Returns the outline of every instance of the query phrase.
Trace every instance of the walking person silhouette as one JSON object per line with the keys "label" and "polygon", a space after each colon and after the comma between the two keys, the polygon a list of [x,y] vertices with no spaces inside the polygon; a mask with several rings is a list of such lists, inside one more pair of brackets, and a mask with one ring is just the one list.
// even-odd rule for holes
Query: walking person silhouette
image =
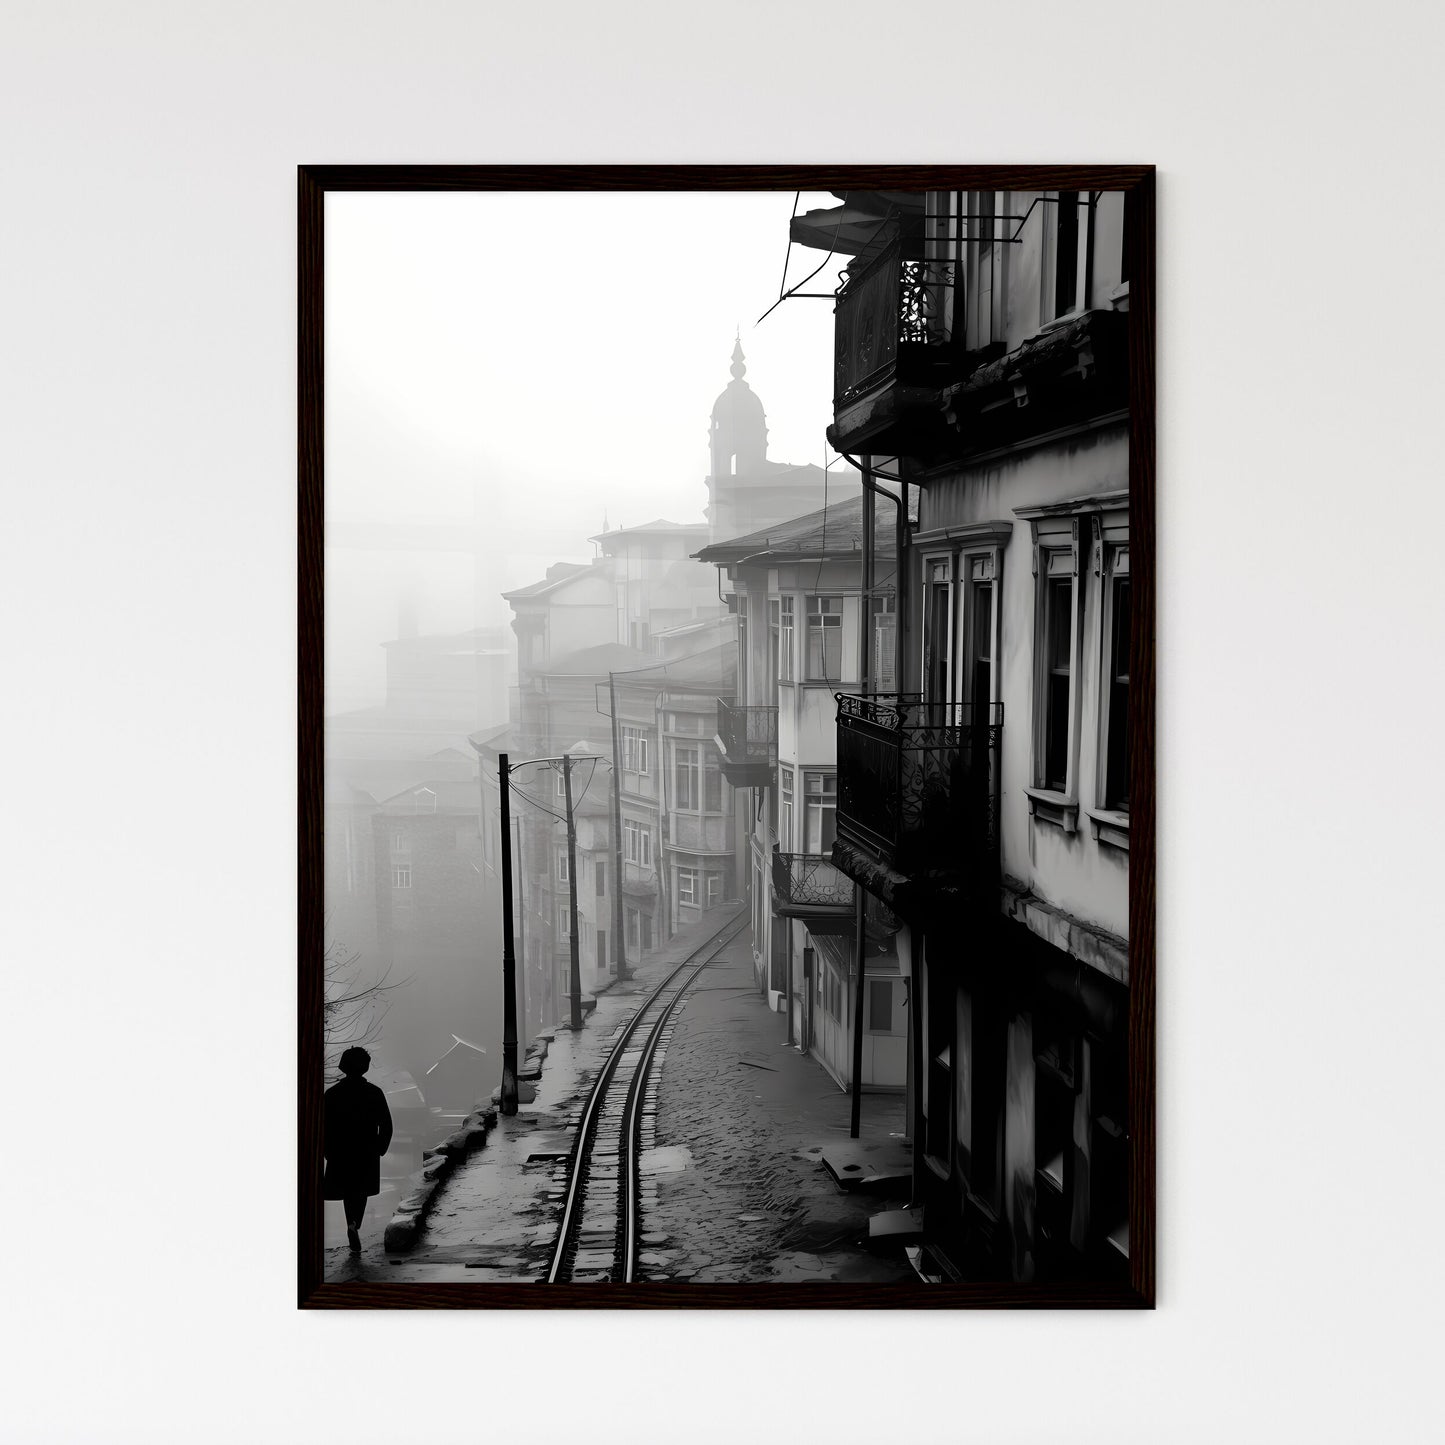
{"label": "walking person silhouette", "polygon": [[361,1249],[359,1233],[368,1198],[380,1192],[380,1160],[390,1146],[393,1124],[383,1090],[363,1078],[372,1061],[366,1049],[354,1046],[344,1050],[338,1063],[344,1077],[324,1093],[324,1199],[343,1201],[350,1251],[357,1254]]}

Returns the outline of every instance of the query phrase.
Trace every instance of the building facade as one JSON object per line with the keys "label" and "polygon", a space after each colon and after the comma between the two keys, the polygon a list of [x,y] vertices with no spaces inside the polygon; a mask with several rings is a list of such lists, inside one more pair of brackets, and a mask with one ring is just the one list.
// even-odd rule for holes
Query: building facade
{"label": "building facade", "polygon": [[901,919],[896,946],[912,997],[909,1085],[915,1181],[927,1258],[940,1275],[974,1278],[1124,1277],[1127,1270],[1127,1047],[1131,637],[1126,318],[1130,295],[1123,194],[1115,192],[880,192],[842,195],[840,208],[797,218],[791,236],[804,244],[836,245],[844,232],[853,255],[837,298],[833,446],[863,463],[865,479],[902,521],[896,678],[839,698],[836,866]]}
{"label": "building facade", "polygon": [[[873,655],[893,658],[894,548],[878,548],[879,579],[870,603],[863,597],[863,496],[852,486],[834,506],[711,545],[699,555],[723,570],[736,598],[741,656],[737,697],[718,702],[718,742],[725,776],[755,793],[754,805],[742,809],[741,848],[748,874],[757,983],[788,1016],[788,1036],[810,1050],[844,1088],[852,1086],[859,950],[856,885],[832,863],[837,804],[836,693],[860,687],[864,631],[878,635]],[[864,1088],[900,1090],[906,1085],[907,999],[894,940],[898,922],[887,909],[873,904],[863,917],[863,1028],[859,1073]]]}

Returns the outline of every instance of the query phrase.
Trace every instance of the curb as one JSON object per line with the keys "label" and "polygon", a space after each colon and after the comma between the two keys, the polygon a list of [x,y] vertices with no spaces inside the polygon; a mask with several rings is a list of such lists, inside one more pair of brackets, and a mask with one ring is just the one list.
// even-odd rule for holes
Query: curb
{"label": "curb", "polygon": [[484,1147],[487,1137],[497,1120],[496,1110],[489,1106],[479,1106],[467,1115],[462,1127],[446,1137],[435,1148],[424,1151],[422,1169],[412,1176],[413,1189],[400,1203],[385,1229],[384,1248],[389,1252],[402,1252],[414,1247],[423,1230],[427,1216],[442,1185],[460,1161]]}

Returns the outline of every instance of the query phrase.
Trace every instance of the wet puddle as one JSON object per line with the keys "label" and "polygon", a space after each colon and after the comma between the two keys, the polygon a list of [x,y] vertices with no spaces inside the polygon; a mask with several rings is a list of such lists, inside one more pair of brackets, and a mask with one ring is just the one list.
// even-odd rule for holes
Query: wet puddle
{"label": "wet puddle", "polygon": [[644,1176],[658,1174],[684,1172],[692,1162],[691,1151],[684,1146],[660,1146],[644,1151],[639,1166],[639,1173]]}

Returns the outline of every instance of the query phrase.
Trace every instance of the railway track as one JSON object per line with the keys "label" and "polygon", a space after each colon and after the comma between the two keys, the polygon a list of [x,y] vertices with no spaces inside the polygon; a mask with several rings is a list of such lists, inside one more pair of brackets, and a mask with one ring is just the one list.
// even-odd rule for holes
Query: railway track
{"label": "railway track", "polygon": [[635,1281],[641,1228],[641,1177],[642,1128],[653,1061],[672,1016],[694,979],[747,927],[747,914],[739,913],[683,960],[651,992],[622,1027],[597,1077],[582,1112],[570,1160],[564,1207],[546,1278],[548,1283],[565,1283],[577,1278],[625,1283]]}

